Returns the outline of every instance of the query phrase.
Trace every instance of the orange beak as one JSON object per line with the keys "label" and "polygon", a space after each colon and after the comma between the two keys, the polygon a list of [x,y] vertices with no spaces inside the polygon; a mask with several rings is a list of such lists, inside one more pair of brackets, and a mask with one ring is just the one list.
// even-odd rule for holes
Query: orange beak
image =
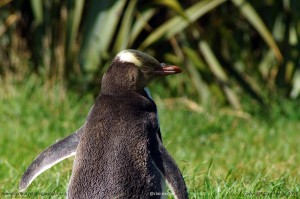
{"label": "orange beak", "polygon": [[159,64],[162,66],[158,68],[151,72],[153,73],[161,76],[165,76],[175,74],[180,73],[183,71],[177,66],[164,64],[164,63]]}

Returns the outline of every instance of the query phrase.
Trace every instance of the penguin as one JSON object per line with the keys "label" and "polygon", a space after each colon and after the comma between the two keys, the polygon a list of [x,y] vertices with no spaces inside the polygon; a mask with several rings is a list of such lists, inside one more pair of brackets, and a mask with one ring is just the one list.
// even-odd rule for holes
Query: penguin
{"label": "penguin", "polygon": [[[48,148],[32,162],[37,166],[29,166],[21,180],[20,189],[24,190],[37,175],[61,160],[76,153],[72,173],[67,192],[67,198],[159,198],[166,196],[165,181],[175,198],[188,198],[188,194],[184,179],[176,163],[163,145],[157,113],[157,106],[145,88],[151,82],[160,77],[180,73],[181,69],[176,66],[160,63],[154,58],[140,51],[130,49],[123,51],[116,55],[107,71],[102,78],[101,90],[83,126],[77,132]],[[58,158],[53,158],[52,152],[63,155]]]}

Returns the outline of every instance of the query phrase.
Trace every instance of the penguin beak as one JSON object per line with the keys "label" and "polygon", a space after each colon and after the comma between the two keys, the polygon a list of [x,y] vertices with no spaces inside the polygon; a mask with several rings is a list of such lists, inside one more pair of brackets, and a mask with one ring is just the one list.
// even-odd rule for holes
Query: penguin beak
{"label": "penguin beak", "polygon": [[161,63],[159,68],[154,69],[154,70],[151,72],[160,76],[164,76],[180,73],[183,71],[177,66],[164,64],[165,63]]}

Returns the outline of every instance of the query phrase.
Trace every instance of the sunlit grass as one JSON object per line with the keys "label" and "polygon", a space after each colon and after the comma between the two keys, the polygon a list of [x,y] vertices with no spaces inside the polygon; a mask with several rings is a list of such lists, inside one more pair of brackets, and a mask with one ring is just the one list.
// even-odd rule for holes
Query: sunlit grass
{"label": "sunlit grass", "polygon": [[[199,112],[191,111],[184,104],[171,107],[154,92],[152,93],[157,102],[164,144],[181,168],[188,187],[190,198],[255,198],[259,197],[270,198],[276,198],[280,197],[293,198],[300,193],[300,177],[299,134],[300,124],[297,119],[297,113],[286,114],[281,117],[278,113],[270,120],[265,120],[263,115],[242,117],[238,114],[215,108],[205,108]],[[2,193],[18,193],[18,185],[20,178],[27,167],[38,154],[51,144],[74,131],[83,124],[85,117],[93,103],[93,98],[89,95],[79,98],[76,94],[69,92],[63,96],[60,84],[53,87],[44,86],[37,78],[32,77],[22,84],[3,84],[0,90],[0,188]],[[71,173],[73,158],[60,163],[38,177],[28,189],[26,193],[65,193]],[[287,103],[291,112],[296,110],[291,103]],[[6,198],[12,198],[8,194]]]}

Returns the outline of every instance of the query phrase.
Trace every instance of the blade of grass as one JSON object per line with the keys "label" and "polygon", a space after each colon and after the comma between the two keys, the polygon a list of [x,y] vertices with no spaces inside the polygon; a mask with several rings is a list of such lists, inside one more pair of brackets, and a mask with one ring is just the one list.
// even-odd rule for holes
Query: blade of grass
{"label": "blade of grass", "polygon": [[43,19],[43,6],[42,2],[44,1],[38,0],[32,0],[30,1],[33,14],[35,18],[35,22],[37,26],[39,24],[42,23]]}
{"label": "blade of grass", "polygon": [[186,15],[185,14],[184,9],[181,5],[177,0],[155,0],[155,4],[160,5],[166,6],[167,7],[173,10],[182,17],[186,19],[188,19]]}
{"label": "blade of grass", "polygon": [[68,0],[67,5],[68,3],[68,14],[66,36],[66,42],[65,47],[67,59],[70,59],[71,54],[72,50],[72,45],[76,42],[74,42],[77,35],[80,22],[82,18],[82,13],[84,5],[85,0],[78,0],[76,1]]}
{"label": "blade of grass", "polygon": [[293,77],[292,84],[293,82],[292,86],[292,90],[290,94],[290,96],[292,99],[296,99],[299,96],[300,92],[300,70],[298,69],[297,69]]}
{"label": "blade of grass", "polygon": [[229,103],[236,109],[240,109],[241,107],[241,105],[238,98],[228,85],[228,78],[226,74],[223,70],[219,62],[211,49],[207,43],[207,42],[202,40],[199,44],[199,48],[202,53],[212,72],[213,73],[220,83]]}
{"label": "blade of grass", "polygon": [[188,25],[196,20],[208,12],[212,10],[223,3],[227,1],[225,0],[208,0],[204,1],[201,1],[195,4],[191,7],[186,10],[186,15],[189,20],[187,20],[180,16],[176,16],[172,18],[163,24],[149,35],[145,40],[139,47],[139,49],[144,49],[156,41],[160,39],[168,39],[173,36],[177,33],[184,30]]}
{"label": "blade of grass", "polygon": [[272,35],[266,26],[261,18],[255,10],[251,5],[250,3],[244,0],[232,0],[232,1],[236,7],[237,6],[240,10],[242,14],[249,22],[249,23],[253,25],[253,26],[258,32],[265,41],[273,51],[278,61],[281,62],[283,61],[283,57],[281,52],[274,39]]}
{"label": "blade of grass", "polygon": [[130,32],[132,26],[134,14],[133,16],[137,2],[137,0],[131,0],[128,5],[126,9],[123,17],[121,23],[120,27],[118,32],[116,41],[114,45],[114,51],[117,52],[118,52],[125,49],[128,45]]}
{"label": "blade of grass", "polygon": [[131,46],[141,32],[144,28],[147,28],[148,22],[154,15],[155,13],[155,9],[151,8],[153,9],[148,9],[145,11],[141,13],[137,13],[136,21],[135,22],[131,31],[129,40],[128,45],[129,46]]}
{"label": "blade of grass", "polygon": [[13,0],[1,0],[0,3],[0,7],[4,7],[4,6],[12,1]]}
{"label": "blade of grass", "polygon": [[99,1],[95,0],[90,3],[90,8],[87,19],[82,23],[86,23],[85,32],[83,36],[83,41],[81,50],[80,55],[80,60],[81,66],[85,72],[92,72],[96,70],[98,66],[101,62],[101,59],[107,51],[111,42],[117,25],[120,18],[120,14],[125,6],[126,1]]}
{"label": "blade of grass", "polygon": [[228,78],[226,74],[222,68],[220,64],[215,56],[213,52],[207,43],[207,42],[202,40],[199,44],[199,48],[203,55],[210,68],[212,72],[217,78],[219,81],[224,82],[224,83],[228,81]]}
{"label": "blade of grass", "polygon": [[195,51],[191,48],[187,47],[185,47],[184,46],[183,51],[187,57],[188,60],[192,60],[191,61],[193,64],[188,63],[187,62],[186,67],[194,85],[203,104],[207,104],[207,101],[208,103],[210,97],[210,93],[209,89],[207,85],[202,79],[201,75],[200,74],[198,70],[197,72],[195,65],[202,65],[203,62],[202,61]]}
{"label": "blade of grass", "polygon": [[0,29],[0,37],[12,26],[18,22],[21,18],[20,14],[18,13],[15,13],[11,14],[5,19],[4,24],[1,24]]}

